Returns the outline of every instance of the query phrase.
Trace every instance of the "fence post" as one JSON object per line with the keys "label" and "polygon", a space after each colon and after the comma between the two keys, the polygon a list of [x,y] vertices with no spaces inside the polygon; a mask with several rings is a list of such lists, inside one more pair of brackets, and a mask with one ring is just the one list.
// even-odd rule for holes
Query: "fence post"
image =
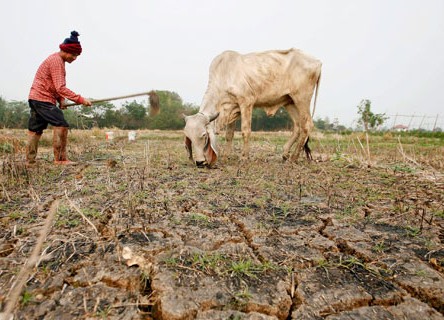
{"label": "fence post", "polygon": [[392,127],[393,129],[395,127],[397,118],[398,117],[398,113],[395,114],[397,115],[395,115]]}
{"label": "fence post", "polygon": [[415,116],[416,115],[412,115],[410,121],[408,125],[408,129],[410,129],[411,125],[411,123],[413,119]]}
{"label": "fence post", "polygon": [[419,125],[418,129],[421,129],[423,123],[426,116],[424,115]]}
{"label": "fence post", "polygon": [[435,131],[438,120],[439,114],[437,114],[436,117],[433,127],[432,131],[434,132]]}

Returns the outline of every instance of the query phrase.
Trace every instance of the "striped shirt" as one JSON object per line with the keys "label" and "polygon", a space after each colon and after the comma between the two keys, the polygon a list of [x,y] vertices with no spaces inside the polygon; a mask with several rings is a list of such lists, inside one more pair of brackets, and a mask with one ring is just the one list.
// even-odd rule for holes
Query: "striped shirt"
{"label": "striped shirt", "polygon": [[84,100],[81,96],[75,93],[66,87],[66,79],[65,63],[61,56],[57,53],[51,54],[39,67],[37,71],[32,85],[30,90],[29,97],[30,100],[34,100],[56,104],[56,102],[64,99],[65,98],[80,104],[82,104]]}

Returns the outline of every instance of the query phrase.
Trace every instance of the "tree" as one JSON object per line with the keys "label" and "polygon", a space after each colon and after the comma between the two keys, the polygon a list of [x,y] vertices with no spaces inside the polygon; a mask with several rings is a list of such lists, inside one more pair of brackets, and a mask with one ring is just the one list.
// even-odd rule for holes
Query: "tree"
{"label": "tree", "polygon": [[198,108],[192,105],[188,104],[183,104],[181,97],[177,93],[168,91],[156,91],[159,97],[160,103],[160,113],[153,117],[148,117],[148,129],[167,129],[176,130],[183,129],[185,123],[182,117],[182,114],[193,114],[197,112]]}
{"label": "tree", "polygon": [[5,127],[6,121],[5,122],[6,108],[7,104],[6,100],[4,100],[0,95],[0,128]]}
{"label": "tree", "polygon": [[28,121],[30,113],[29,112],[29,108],[26,102],[22,101],[13,101],[7,102],[1,98],[0,103],[0,123],[1,127],[14,128],[26,128]]}
{"label": "tree", "polygon": [[122,116],[121,112],[117,109],[115,105],[109,102],[101,102],[103,103],[94,104],[93,108],[87,107],[82,108],[82,112],[89,115],[92,115],[92,125],[95,125],[101,128],[105,128],[118,127],[123,123]]}
{"label": "tree", "polygon": [[135,101],[129,102],[131,103],[126,102],[124,105],[125,111],[126,124],[126,128],[129,129],[146,128],[146,116],[147,112],[145,106],[141,104],[134,100]]}
{"label": "tree", "polygon": [[124,128],[124,123],[122,115],[120,111],[121,110],[110,109],[105,112],[104,117],[104,122],[100,125],[99,123],[99,127],[113,127]]}
{"label": "tree", "polygon": [[378,114],[374,114],[371,110],[371,101],[367,99],[363,99],[357,107],[358,107],[358,113],[360,117],[358,121],[359,124],[363,125],[365,131],[368,132],[370,128],[371,129],[375,129],[382,125],[388,118],[385,114],[386,113]]}
{"label": "tree", "polygon": [[[268,116],[265,111],[261,108],[254,108],[252,116],[252,130],[257,131],[261,130],[266,131],[283,130],[287,130],[292,127],[292,122],[285,108],[280,108],[274,116]],[[240,121],[238,124],[238,128],[240,128]]]}
{"label": "tree", "polygon": [[328,117],[324,117],[323,119],[321,118],[317,118],[317,119],[313,121],[316,128],[320,130],[333,130],[333,125]]}

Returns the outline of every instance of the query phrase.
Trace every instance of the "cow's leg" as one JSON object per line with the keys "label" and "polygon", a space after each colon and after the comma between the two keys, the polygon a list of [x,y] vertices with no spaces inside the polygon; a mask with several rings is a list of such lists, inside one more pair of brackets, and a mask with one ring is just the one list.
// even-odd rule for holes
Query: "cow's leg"
{"label": "cow's leg", "polygon": [[233,139],[234,138],[235,126],[236,122],[232,122],[226,126],[225,139],[226,137],[226,145],[224,149],[226,157],[229,157],[232,151]]}
{"label": "cow's leg", "polygon": [[299,120],[299,115],[297,111],[296,107],[294,104],[290,104],[285,106],[286,109],[289,115],[293,122],[293,129],[292,134],[288,141],[285,144],[283,148],[283,160],[285,161],[289,159],[290,157],[290,151],[294,143],[295,143],[299,136],[300,127]]}
{"label": "cow's leg", "polygon": [[240,104],[241,116],[241,128],[243,139],[244,146],[243,147],[242,158],[248,158],[249,154],[249,141],[251,134],[251,130],[252,114],[253,104]]}
{"label": "cow's leg", "polygon": [[[299,103],[297,104],[295,110],[298,116],[299,130],[299,134],[297,140],[296,148],[295,148],[291,157],[292,160],[297,160],[300,154],[307,142],[309,137],[309,134],[312,130],[314,126],[310,112],[310,104],[311,96],[304,99]],[[307,156],[309,155],[309,151],[307,151]]]}

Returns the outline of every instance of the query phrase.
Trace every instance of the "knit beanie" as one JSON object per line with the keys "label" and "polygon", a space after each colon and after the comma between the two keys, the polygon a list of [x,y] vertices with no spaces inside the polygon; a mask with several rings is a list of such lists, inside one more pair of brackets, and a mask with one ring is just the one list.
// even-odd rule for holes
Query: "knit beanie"
{"label": "knit beanie", "polygon": [[65,39],[62,44],[59,45],[59,47],[62,51],[76,55],[80,55],[82,51],[82,48],[80,42],[78,41],[78,37],[80,34],[76,31],[72,31],[70,37]]}

